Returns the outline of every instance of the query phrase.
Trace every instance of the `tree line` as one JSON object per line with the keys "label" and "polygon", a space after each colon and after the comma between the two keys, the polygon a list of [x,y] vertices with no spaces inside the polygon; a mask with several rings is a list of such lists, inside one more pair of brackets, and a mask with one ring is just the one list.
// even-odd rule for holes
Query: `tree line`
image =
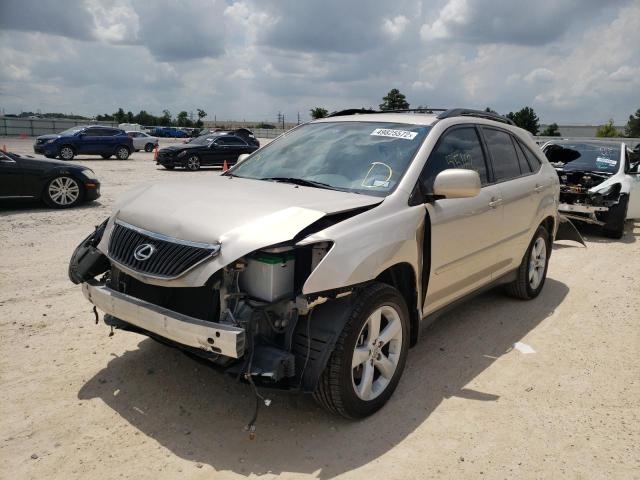
{"label": "tree line", "polygon": [[[559,126],[555,122],[548,125],[541,131],[540,127],[539,118],[532,107],[526,106],[515,112],[510,112],[503,116],[514,122],[517,126],[526,130],[534,135],[547,136],[560,136]],[[393,88],[383,97],[383,101],[379,106],[380,111],[407,110],[410,106],[405,96],[398,89]],[[635,138],[640,136],[640,108],[634,114],[629,116],[629,119],[625,127],[625,136]],[[615,127],[611,119],[607,124],[599,126],[596,132],[596,136],[601,137],[617,137],[622,136]],[[310,110],[310,114],[313,119],[323,118],[329,115],[328,110],[322,107],[315,107]],[[498,113],[487,106],[484,111],[497,114]],[[428,109],[428,107],[418,106],[417,109]],[[374,110],[370,108],[367,110]]]}
{"label": "tree line", "polygon": [[126,112],[120,107],[114,114],[104,114],[98,115],[94,118],[99,121],[110,121],[120,123],[136,123],[142,125],[164,126],[191,127],[201,128],[203,125],[203,119],[208,115],[203,109],[197,109],[197,120],[194,121],[190,116],[189,112],[185,111],[179,112],[174,118],[169,110],[163,110],[162,115],[158,116],[153,115],[142,109],[137,115],[130,111]]}

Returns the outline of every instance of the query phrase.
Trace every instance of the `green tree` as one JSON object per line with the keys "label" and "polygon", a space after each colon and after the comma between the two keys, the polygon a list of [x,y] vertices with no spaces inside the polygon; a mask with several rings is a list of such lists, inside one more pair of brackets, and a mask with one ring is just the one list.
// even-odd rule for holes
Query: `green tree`
{"label": "green tree", "polygon": [[180,112],[179,112],[176,118],[177,120],[177,126],[183,127],[188,126],[189,120],[188,115],[189,115],[187,111],[182,111]]}
{"label": "green tree", "polygon": [[556,124],[555,122],[551,124],[546,126],[545,128],[541,133],[542,136],[559,136],[561,135],[557,123]]}
{"label": "green tree", "polygon": [[489,107],[486,107],[484,110],[485,112],[494,114],[498,114],[499,113]]}
{"label": "green tree", "polygon": [[130,111],[128,111],[126,115],[126,120],[128,123],[132,123],[134,119],[134,114]]}
{"label": "green tree", "polygon": [[640,109],[638,109],[634,115],[630,115],[627,123],[625,129],[625,136],[635,138],[640,137]]}
{"label": "green tree", "polygon": [[530,107],[525,107],[517,112],[510,112],[505,116],[513,121],[517,126],[524,129],[528,131],[534,135],[538,135],[539,125],[539,119],[534,110]]}
{"label": "green tree", "polygon": [[620,136],[620,134],[615,127],[612,119],[610,119],[608,123],[604,125],[599,126],[596,132],[596,137],[607,137],[607,138]]}
{"label": "green tree", "polygon": [[406,100],[405,94],[401,94],[399,90],[394,88],[389,91],[387,95],[383,99],[383,103],[379,105],[380,110],[384,111],[393,110],[401,110],[408,109],[410,105]]}
{"label": "green tree", "polygon": [[116,113],[114,113],[114,120],[118,123],[124,123],[126,120],[126,115],[123,109],[121,108],[120,107]]}
{"label": "green tree", "polygon": [[207,115],[207,114],[204,110],[200,109],[197,109],[197,113],[198,119],[196,123],[196,127],[201,128],[203,127],[203,120]]}
{"label": "green tree", "polygon": [[320,107],[315,107],[311,109],[310,110],[310,114],[312,118],[312,119],[316,119],[323,118],[327,117],[329,113],[327,109]]}
{"label": "green tree", "polygon": [[159,125],[164,126],[171,126],[172,122],[172,118],[171,113],[169,110],[165,109],[164,111],[163,109],[163,114],[158,120]]}

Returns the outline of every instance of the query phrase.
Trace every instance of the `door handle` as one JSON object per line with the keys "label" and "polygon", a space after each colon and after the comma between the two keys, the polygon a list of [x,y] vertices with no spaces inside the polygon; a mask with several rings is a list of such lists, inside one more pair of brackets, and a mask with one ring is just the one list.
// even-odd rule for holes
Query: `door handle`
{"label": "door handle", "polygon": [[502,204],[503,200],[502,198],[498,198],[492,197],[492,198],[488,205],[491,208],[495,208],[500,205]]}
{"label": "door handle", "polygon": [[536,184],[534,189],[535,193],[539,193],[543,191],[545,187],[542,185]]}

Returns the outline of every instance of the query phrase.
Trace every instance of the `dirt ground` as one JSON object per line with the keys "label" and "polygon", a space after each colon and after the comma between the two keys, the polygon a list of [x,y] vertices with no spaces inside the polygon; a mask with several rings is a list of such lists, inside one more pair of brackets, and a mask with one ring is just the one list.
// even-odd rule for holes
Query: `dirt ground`
{"label": "dirt ground", "polygon": [[[390,403],[373,417],[355,423],[326,414],[308,398],[269,393],[273,405],[260,411],[256,439],[251,442],[243,428],[251,416],[254,401],[249,389],[176,351],[139,335],[119,331],[111,338],[105,324],[95,325],[90,305],[67,277],[68,260],[75,246],[108,214],[115,199],[136,184],[178,177],[187,184],[196,175],[216,175],[216,169],[193,173],[157,169],[150,154],[142,152],[125,161],[82,158],[77,162],[92,167],[104,183],[99,201],[68,211],[50,210],[37,203],[0,205],[0,477],[4,479],[210,478],[387,478],[496,478],[640,478],[640,223],[628,223],[623,240],[603,239],[596,229],[582,229],[589,248],[563,242],[554,247],[547,282],[540,297],[528,303],[507,298],[499,291],[488,292],[446,314],[422,334],[420,343],[410,351],[405,373]],[[12,151],[30,153],[32,140],[0,139]]]}

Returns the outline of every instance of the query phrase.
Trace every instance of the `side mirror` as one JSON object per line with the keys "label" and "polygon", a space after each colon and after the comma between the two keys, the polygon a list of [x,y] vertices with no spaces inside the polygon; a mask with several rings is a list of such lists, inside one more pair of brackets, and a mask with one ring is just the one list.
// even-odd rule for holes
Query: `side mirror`
{"label": "side mirror", "polygon": [[478,195],[481,188],[481,183],[479,175],[476,171],[465,169],[446,169],[439,173],[434,180],[433,192],[434,196],[452,199],[453,198],[470,198]]}
{"label": "side mirror", "polygon": [[236,165],[242,162],[251,155],[249,154],[245,154],[247,153],[239,155],[237,160]]}

